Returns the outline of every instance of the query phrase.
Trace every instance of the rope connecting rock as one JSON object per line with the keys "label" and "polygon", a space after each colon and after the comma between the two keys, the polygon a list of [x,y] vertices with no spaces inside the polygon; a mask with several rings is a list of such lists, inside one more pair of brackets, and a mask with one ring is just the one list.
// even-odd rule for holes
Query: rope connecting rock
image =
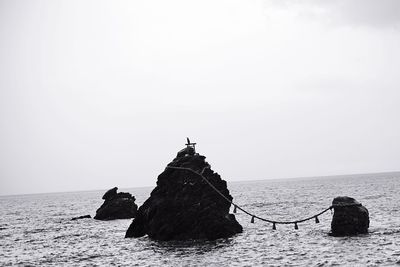
{"label": "rope connecting rock", "polygon": [[[331,210],[337,206],[331,206],[318,213],[317,214],[303,219],[292,221],[279,221],[263,218],[249,212],[233,202],[218,190],[207,178],[203,176],[203,173],[206,168],[210,168],[208,166],[204,167],[200,173],[197,172],[190,168],[181,167],[167,166],[166,168],[178,170],[182,170],[191,172],[199,176],[218,194],[232,205],[234,206],[233,214],[234,213],[236,213],[238,208],[240,210],[251,217],[251,223],[254,223],[254,219],[256,219],[273,224],[273,230],[276,230],[276,224],[294,224],[294,227],[297,231],[298,227],[298,223],[304,222],[309,220],[314,219],[316,223],[319,223],[318,215],[319,216],[323,214],[329,210]],[[350,205],[342,205],[339,207],[349,206],[353,206],[354,204]]]}

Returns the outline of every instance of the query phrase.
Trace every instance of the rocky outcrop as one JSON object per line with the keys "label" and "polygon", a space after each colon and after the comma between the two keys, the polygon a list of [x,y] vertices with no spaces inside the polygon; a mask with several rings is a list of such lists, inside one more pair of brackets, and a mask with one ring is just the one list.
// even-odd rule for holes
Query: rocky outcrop
{"label": "rocky outcrop", "polygon": [[335,236],[348,236],[368,233],[369,223],[369,215],[368,210],[353,198],[345,196],[341,197],[337,197],[333,200],[332,205],[334,212],[331,225],[331,231],[330,235]]}
{"label": "rocky outcrop", "polygon": [[114,187],[105,193],[102,198],[105,200],[101,207],[97,210],[94,219],[100,220],[104,220],[125,219],[134,218],[137,212],[137,206],[135,203],[135,197],[128,193],[123,192],[117,193],[118,188]]}
{"label": "rocky outcrop", "polygon": [[[126,237],[140,237],[147,234],[151,239],[162,240],[214,239],[229,237],[237,233],[242,232],[242,227],[236,220],[234,215],[229,213],[230,203],[216,192],[201,176],[187,170],[167,168],[158,177],[156,188],[152,191],[151,195],[139,209],[136,217],[126,232]],[[205,157],[195,153],[193,147],[188,147],[178,152],[177,157],[167,166],[174,167],[178,167],[189,168],[199,173],[203,172],[203,176],[228,199],[232,200],[232,196],[229,193],[226,182],[216,173],[211,169],[209,164],[205,161]]]}

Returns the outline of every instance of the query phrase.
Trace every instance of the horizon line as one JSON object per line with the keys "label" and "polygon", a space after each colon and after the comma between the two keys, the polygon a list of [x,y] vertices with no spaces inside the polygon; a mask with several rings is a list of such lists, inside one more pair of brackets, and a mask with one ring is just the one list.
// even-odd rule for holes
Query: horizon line
{"label": "horizon line", "polygon": [[[280,180],[303,179],[311,179],[320,178],[322,179],[330,177],[356,176],[365,175],[381,174],[400,173],[400,169],[396,171],[386,171],[378,172],[360,173],[338,174],[331,175],[309,176],[290,177],[274,178],[257,179],[251,180],[233,180],[229,181],[225,180],[228,184],[230,183],[253,182],[273,180]],[[89,192],[102,191],[106,191],[109,189],[89,189],[85,190],[65,191],[38,192],[34,193],[27,193],[5,194],[0,194],[0,197],[21,196],[31,195],[52,194],[68,193]],[[146,186],[126,187],[118,187],[118,189],[139,189],[141,188],[156,187],[151,185],[144,185]]]}

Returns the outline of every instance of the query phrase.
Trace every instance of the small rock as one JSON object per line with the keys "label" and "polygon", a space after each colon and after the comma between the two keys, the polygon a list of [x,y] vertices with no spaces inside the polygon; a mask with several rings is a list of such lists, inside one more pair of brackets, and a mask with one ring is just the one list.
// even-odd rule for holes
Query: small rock
{"label": "small rock", "polygon": [[91,218],[91,215],[82,215],[84,216],[75,217],[70,220],[76,220],[80,219]]}
{"label": "small rock", "polygon": [[369,223],[369,215],[368,210],[353,198],[345,196],[337,197],[333,200],[332,205],[334,209],[334,213],[331,224],[331,231],[330,235],[335,236],[349,236],[368,233]]}
{"label": "small rock", "polygon": [[101,207],[97,210],[94,219],[100,220],[104,220],[125,219],[134,218],[137,212],[137,206],[135,203],[135,197],[130,194],[131,193],[121,192],[117,193],[118,188],[114,187],[105,193],[102,198],[105,200]]}

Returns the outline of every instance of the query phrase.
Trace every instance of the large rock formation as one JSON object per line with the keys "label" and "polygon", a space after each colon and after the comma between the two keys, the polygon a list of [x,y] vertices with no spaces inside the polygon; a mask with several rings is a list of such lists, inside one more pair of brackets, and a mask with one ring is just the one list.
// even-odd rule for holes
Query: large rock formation
{"label": "large rock formation", "polygon": [[[152,191],[151,195],[139,209],[136,217],[126,232],[126,237],[140,237],[146,235],[153,239],[160,240],[215,239],[229,237],[237,233],[242,232],[242,227],[236,220],[234,215],[229,213],[230,203],[220,195],[200,176],[187,170],[172,169],[167,167],[158,177],[156,188]],[[173,167],[178,167],[189,168],[199,173],[203,172],[203,176],[228,199],[232,201],[226,182],[216,173],[210,169],[210,165],[205,161],[205,157],[195,153],[194,148],[189,146],[180,151],[177,156],[168,166]]]}
{"label": "large rock formation", "polygon": [[121,192],[117,193],[118,188],[114,187],[105,193],[102,198],[105,200],[101,207],[97,210],[94,219],[103,220],[125,219],[134,218],[137,212],[137,206],[135,203],[135,197],[129,193]]}
{"label": "large rock formation", "polygon": [[360,234],[368,233],[369,223],[369,215],[368,210],[353,198],[344,196],[345,197],[337,197],[333,200],[332,205],[334,209],[334,213],[333,218],[331,224],[331,236],[348,236]]}

